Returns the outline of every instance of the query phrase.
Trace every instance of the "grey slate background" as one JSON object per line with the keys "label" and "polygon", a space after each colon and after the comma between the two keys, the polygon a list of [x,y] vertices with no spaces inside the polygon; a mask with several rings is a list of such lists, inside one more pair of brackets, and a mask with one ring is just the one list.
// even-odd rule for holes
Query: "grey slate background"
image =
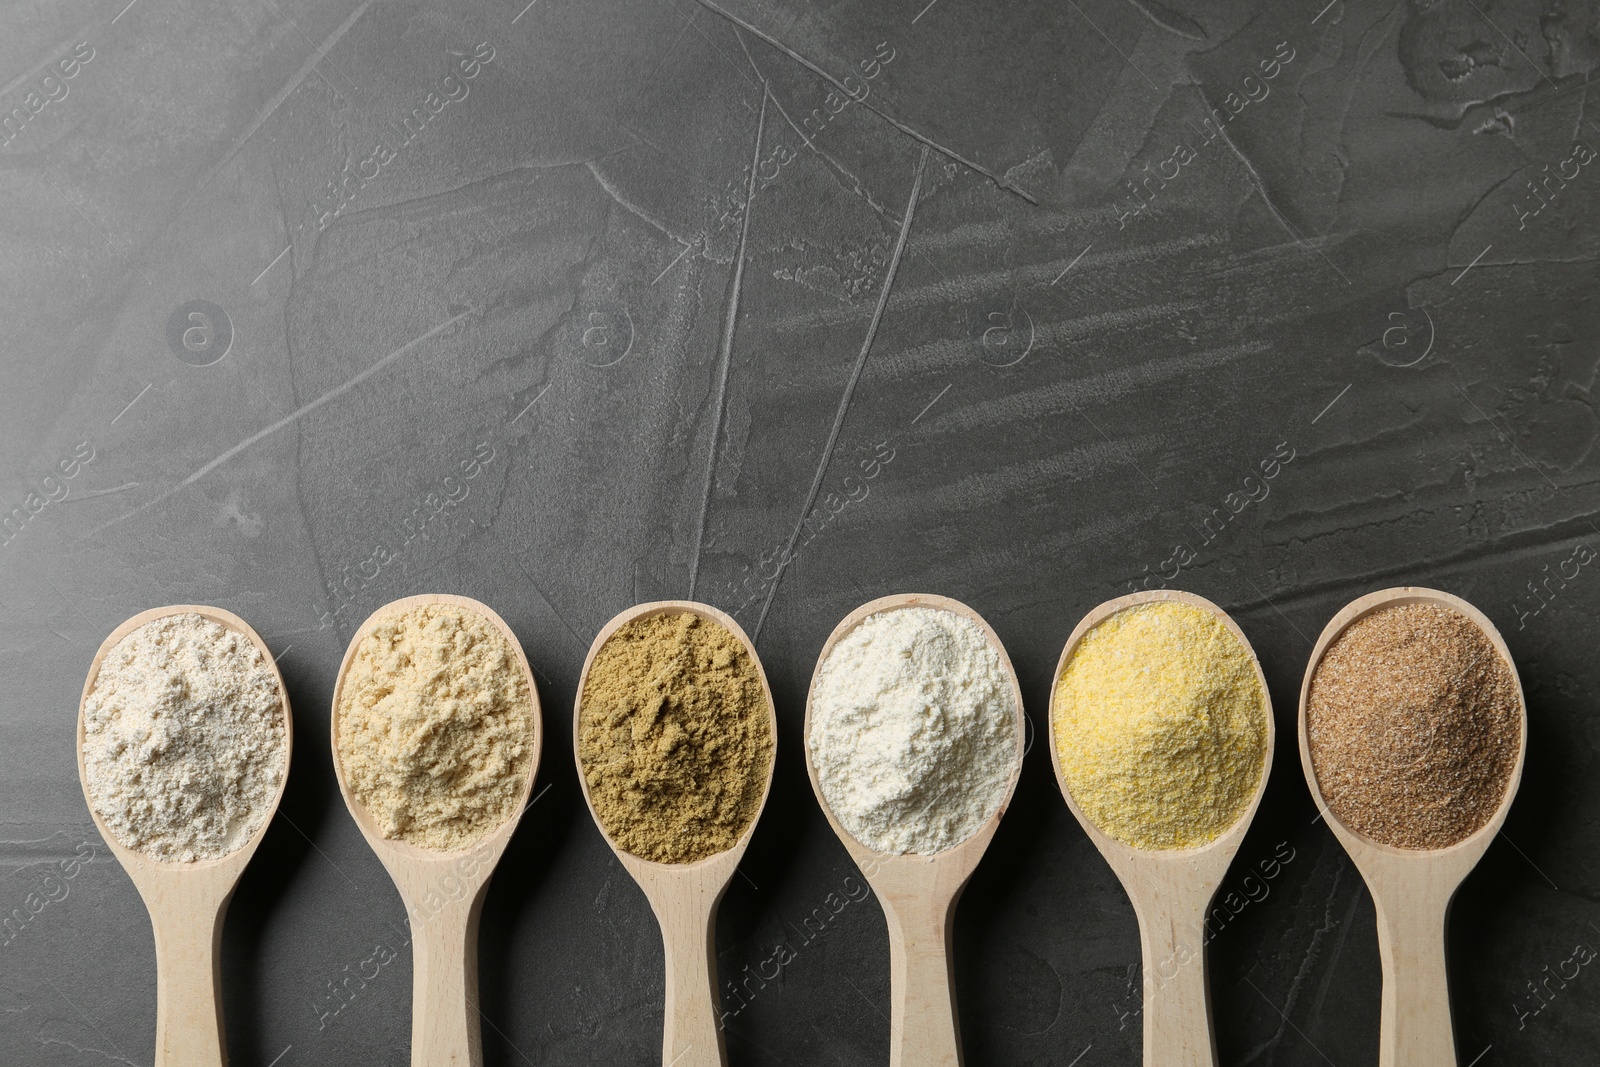
{"label": "grey slate background", "polygon": [[[493,882],[483,919],[481,983],[489,1064],[652,1064],[659,1056],[662,955],[652,915],[587,818],[570,758],[570,704],[584,649],[608,616],[638,600],[692,595],[734,612],[756,640],[778,697],[781,748],[772,799],[718,921],[721,976],[743,982],[788,944],[782,975],[725,999],[731,1065],[886,1063],[887,943],[876,903],[835,906],[855,872],[812,801],[798,747],[804,686],[828,630],[862,600],[915,589],[961,597],[990,618],[1015,658],[1037,729],[1060,644],[1083,612],[1193,551],[1174,583],[1228,607],[1254,642],[1274,690],[1281,741],[1268,795],[1225,888],[1254,895],[1210,948],[1215,1022],[1223,1064],[1356,1066],[1376,1061],[1379,981],[1371,899],[1307,797],[1293,743],[1294,706],[1311,639],[1348,599],[1388,584],[1429,584],[1470,598],[1497,622],[1515,652],[1531,708],[1527,775],[1504,832],[1458,896],[1450,931],[1454,1010],[1462,1064],[1592,1064],[1600,1037],[1600,976],[1552,979],[1579,946],[1600,947],[1594,566],[1572,562],[1600,543],[1595,274],[1600,177],[1573,144],[1600,145],[1588,81],[1600,58],[1600,5],[1569,0],[1364,2],[619,0],[9,2],[0,15],[0,295],[5,333],[0,409],[0,797],[0,1063],[30,1065],[152,1062],[154,950],[140,899],[88,824],[71,751],[76,700],[92,651],[130,613],[169,602],[216,603],[248,617],[277,651],[295,706],[298,745],[284,805],[231,906],[223,959],[229,1050],[239,1066],[408,1062],[410,976],[403,907],[339,801],[325,739],[333,673],[356,624],[388,599],[428,590],[479,596],[509,619],[540,672],[548,739],[534,804]],[[1140,1062],[1138,939],[1127,898],[1059,800],[1044,744],[1033,746],[1016,799],[958,914],[958,987],[968,1063],[1094,1067]],[[1246,482],[1275,451],[1293,455],[1270,482]]]}

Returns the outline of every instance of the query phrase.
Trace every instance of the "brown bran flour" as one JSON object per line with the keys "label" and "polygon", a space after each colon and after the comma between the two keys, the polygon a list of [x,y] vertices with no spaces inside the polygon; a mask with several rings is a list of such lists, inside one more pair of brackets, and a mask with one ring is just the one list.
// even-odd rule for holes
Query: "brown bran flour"
{"label": "brown bran flour", "polygon": [[1451,608],[1434,604],[1408,604],[1381,609],[1354,622],[1330,645],[1313,676],[1307,702],[1307,738],[1316,780],[1332,812],[1343,824],[1383,844],[1406,849],[1438,849],[1460,842],[1486,824],[1500,805],[1517,760],[1521,727],[1516,682],[1509,666],[1473,621]]}

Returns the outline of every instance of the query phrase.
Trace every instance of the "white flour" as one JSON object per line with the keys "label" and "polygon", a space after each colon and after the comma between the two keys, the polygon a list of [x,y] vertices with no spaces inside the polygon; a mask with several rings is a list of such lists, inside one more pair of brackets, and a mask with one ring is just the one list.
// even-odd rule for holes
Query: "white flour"
{"label": "white flour", "polygon": [[970,619],[936,608],[903,608],[870,615],[834,647],[820,669],[812,696],[809,749],[823,795],[837,817],[857,840],[878,852],[933,854],[969,839],[1002,804],[1019,751],[1016,702],[1007,671],[982,630]]}
{"label": "white flour", "polygon": [[85,707],[84,767],[95,809],[120,843],[158,860],[188,862],[225,856],[245,844],[260,826],[276,794],[286,765],[285,734],[277,680],[252,640],[194,613],[160,618],[127,634],[105,657]]}

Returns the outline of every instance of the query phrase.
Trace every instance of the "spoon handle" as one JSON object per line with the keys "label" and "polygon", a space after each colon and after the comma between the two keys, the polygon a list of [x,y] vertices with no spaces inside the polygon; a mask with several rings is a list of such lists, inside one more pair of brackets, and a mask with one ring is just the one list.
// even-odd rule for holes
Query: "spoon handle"
{"label": "spoon handle", "polygon": [[1437,893],[1417,892],[1413,886],[1411,894],[1390,893],[1376,902],[1379,950],[1383,976],[1380,1021],[1380,1067],[1453,1067],[1457,1063],[1450,1011],[1445,953],[1445,927],[1450,897]]}
{"label": "spoon handle", "polygon": [[451,903],[433,913],[412,914],[413,982],[412,1067],[482,1067],[481,1034],[478,1018],[477,939],[482,891],[475,896]]}
{"label": "spoon handle", "polygon": [[174,887],[145,898],[154,928],[157,968],[157,1006],[155,1067],[221,1067],[226,1063],[220,996],[219,950],[226,897],[221,902]]}
{"label": "spoon handle", "polygon": [[1203,900],[1191,893],[1187,902],[1163,894],[1139,909],[1143,963],[1144,1063],[1149,1067],[1215,1067],[1216,1049],[1209,1004],[1204,922],[1209,895]]}
{"label": "spoon handle", "polygon": [[892,1008],[891,1012],[890,1067],[959,1067],[962,1061],[954,994],[952,962],[949,954],[955,901],[905,897],[891,902],[884,899],[889,941]]}
{"label": "spoon handle", "polygon": [[665,909],[659,914],[664,946],[665,977],[664,1028],[662,1062],[665,1067],[725,1067],[724,1039],[719,1020],[714,939],[715,897],[711,898],[709,910],[704,907],[706,897],[693,893],[679,906]]}

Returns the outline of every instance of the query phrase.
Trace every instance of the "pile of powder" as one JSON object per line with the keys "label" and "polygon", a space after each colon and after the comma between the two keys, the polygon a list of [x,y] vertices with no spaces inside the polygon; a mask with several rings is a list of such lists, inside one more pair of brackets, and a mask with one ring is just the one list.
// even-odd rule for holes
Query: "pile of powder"
{"label": "pile of powder", "polygon": [[775,749],[768,701],[755,664],[745,645],[728,629],[695,613],[679,612],[634,619],[618,629],[596,653],[583,685],[579,724],[578,753],[591,804],[603,831],[625,852],[660,863],[690,863],[730,849],[758,817]]}
{"label": "pile of powder", "polygon": [[282,699],[276,676],[252,639],[192,612],[166,616],[141,626],[120,640],[103,659],[85,705],[83,758],[89,794],[96,812],[120,844],[158,860],[184,862],[220,858],[244,846],[266,820],[285,773],[287,757]]}
{"label": "pile of powder", "polygon": [[834,646],[818,670],[812,693],[808,746],[820,789],[833,813],[856,840],[878,853],[926,855],[944,851],[970,838],[1003,804],[1020,752],[1017,703],[1009,672],[983,629],[970,619],[943,609],[908,607],[871,614]]}
{"label": "pile of powder", "polygon": [[515,816],[534,752],[535,723],[532,697],[521,659],[505,635],[484,616],[460,606],[439,602],[381,615],[360,638],[343,680],[337,710],[337,754],[349,789],[385,836],[435,851],[455,851],[468,848]]}
{"label": "pile of powder", "polygon": [[1168,850],[1198,847],[1216,839],[1245,813],[1265,770],[1270,709],[1249,651],[1213,613],[1186,603],[1163,601],[1136,605],[1117,612],[1090,629],[1079,641],[1056,684],[1053,729],[1061,773],[1077,807],[1099,830],[1135,848]]}
{"label": "pile of powder", "polygon": [[1352,623],[1330,646],[1313,674],[1307,702],[1307,738],[1317,784],[1332,813],[1346,826],[1380,843],[1407,849],[1438,849],[1465,839],[1488,822],[1501,803],[1518,757],[1522,715],[1513,671],[1473,621],[1452,608],[1435,604],[1408,604],[1381,609]]}

